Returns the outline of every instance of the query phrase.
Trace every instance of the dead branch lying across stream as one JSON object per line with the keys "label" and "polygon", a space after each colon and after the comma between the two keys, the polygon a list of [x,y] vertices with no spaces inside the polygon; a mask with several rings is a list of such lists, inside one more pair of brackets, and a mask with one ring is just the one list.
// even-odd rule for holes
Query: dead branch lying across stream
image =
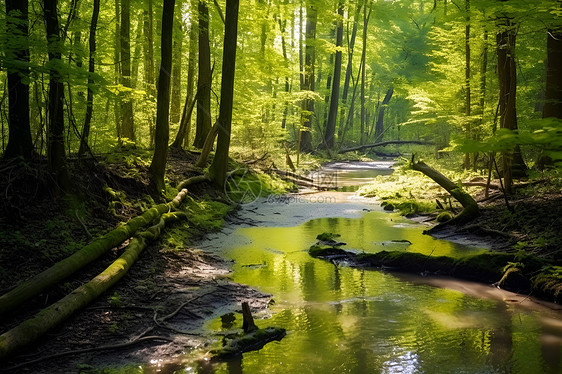
{"label": "dead branch lying across stream", "polygon": [[354,147],[346,148],[339,150],[338,154],[342,154],[348,152],[359,151],[371,148],[380,147],[393,144],[410,144],[427,145],[431,145],[431,143],[420,141],[400,141],[396,140],[398,141],[386,141],[372,144],[362,145]]}
{"label": "dead branch lying across stream", "polygon": [[187,194],[187,190],[183,188],[171,202],[157,205],[106,234],[90,243],[74,254],[19,285],[14,289],[0,297],[0,315],[12,310],[26,301],[37,295],[46,289],[56,284],[92,262],[111,249],[120,245],[126,240],[135,235],[138,230],[152,222],[163,214],[171,211],[179,206]]}
{"label": "dead branch lying across stream", "polygon": [[46,308],[33,317],[23,322],[0,336],[0,360],[4,360],[13,353],[34,342],[51,329],[64,321],[77,311],[83,308],[93,301],[122,278],[127,272],[147,245],[147,241],[156,239],[164,228],[167,223],[187,218],[187,214],[180,212],[163,214],[157,224],[135,235],[121,256],[101,273],[89,282],[79,287],[65,297]]}

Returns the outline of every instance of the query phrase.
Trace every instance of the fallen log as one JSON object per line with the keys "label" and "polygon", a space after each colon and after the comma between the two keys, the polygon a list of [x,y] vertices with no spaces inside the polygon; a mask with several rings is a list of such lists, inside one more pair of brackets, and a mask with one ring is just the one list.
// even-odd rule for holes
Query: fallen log
{"label": "fallen log", "polygon": [[362,145],[359,146],[342,149],[338,151],[339,155],[347,152],[358,151],[371,148],[380,147],[393,144],[410,144],[427,145],[431,145],[431,143],[420,141],[401,141],[395,140],[397,141],[386,141],[372,144]]}
{"label": "fallen log", "polygon": [[119,245],[134,235],[140,229],[159,217],[163,214],[177,208],[181,203],[187,194],[187,190],[183,188],[171,202],[160,204],[150,209],[92,242],[74,254],[19,285],[15,288],[0,297],[0,315],[12,310],[24,302],[39,294],[44,290],[56,284],[98,258],[111,249]]}
{"label": "fallen log", "polygon": [[181,190],[186,188],[191,185],[204,182],[208,182],[210,181],[210,177],[206,174],[204,175],[200,175],[189,178],[183,181],[178,184],[177,188]]}
{"label": "fallen log", "polygon": [[488,186],[487,182],[483,182],[473,181],[471,182],[462,182],[463,187],[464,186],[471,187],[471,186],[478,187],[483,187],[496,190],[500,190],[500,186],[495,184],[491,184],[491,182]]}
{"label": "fallen log", "polygon": [[454,223],[457,224],[465,223],[475,218],[480,214],[478,205],[471,195],[462,190],[460,187],[436,170],[430,167],[422,161],[414,162],[414,157],[412,157],[411,165],[412,169],[421,172],[432,179],[450,194],[463,206],[463,210],[451,220],[440,224],[427,231],[429,232],[437,230],[446,225]]}
{"label": "fallen log", "polygon": [[93,301],[121,279],[127,272],[147,245],[147,241],[156,239],[167,223],[187,218],[186,214],[181,212],[163,214],[157,224],[134,236],[122,255],[101,273],[89,282],[79,287],[65,297],[46,308],[33,317],[23,322],[0,336],[0,360],[4,360],[13,353],[34,342],[51,329],[64,321],[77,311],[83,308]]}

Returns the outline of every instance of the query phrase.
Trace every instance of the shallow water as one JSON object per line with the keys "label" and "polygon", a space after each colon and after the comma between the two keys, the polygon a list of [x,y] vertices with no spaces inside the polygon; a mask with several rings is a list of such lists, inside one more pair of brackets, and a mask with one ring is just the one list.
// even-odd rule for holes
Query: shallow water
{"label": "shallow water", "polygon": [[[321,232],[339,233],[347,249],[369,252],[384,250],[414,251],[427,254],[456,256],[467,253],[478,253],[487,249],[437,239],[421,234],[426,226],[383,211],[374,200],[354,197],[351,193],[325,193],[264,199],[242,207],[234,223],[229,224],[219,233],[201,243],[201,249],[210,250],[235,261],[231,279],[271,294],[275,302],[265,314],[255,315],[258,327],[276,326],[287,329],[288,335],[279,342],[270,343],[260,350],[244,354],[242,358],[218,365],[196,362],[175,364],[164,367],[144,367],[144,372],[209,373],[523,373],[562,373],[562,314],[555,305],[545,303],[539,304],[522,295],[517,295],[485,285],[438,277],[424,277],[345,267],[310,257],[306,250]],[[209,321],[207,328],[213,331],[224,332],[220,319]],[[344,183],[362,183],[370,177],[366,177]],[[386,169],[389,164],[374,165],[370,168]],[[241,316],[237,315],[235,327],[241,327]],[[355,169],[366,166],[360,163]]]}

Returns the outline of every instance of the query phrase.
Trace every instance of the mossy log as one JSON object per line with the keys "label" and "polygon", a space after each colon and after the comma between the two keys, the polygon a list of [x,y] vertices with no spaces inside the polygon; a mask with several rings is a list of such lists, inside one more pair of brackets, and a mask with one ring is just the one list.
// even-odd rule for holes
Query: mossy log
{"label": "mossy log", "polygon": [[206,174],[204,175],[200,175],[189,178],[179,183],[177,187],[179,189],[184,189],[194,184],[205,182],[210,182],[210,177]]}
{"label": "mossy log", "polygon": [[126,240],[132,237],[138,230],[147,225],[164,214],[178,207],[181,203],[187,194],[187,190],[183,188],[171,202],[160,204],[151,208],[145,212],[90,243],[80,250],[69,257],[59,262],[30,279],[24,282],[9,292],[0,297],[0,315],[12,310],[24,302],[39,294],[44,290],[56,284],[98,258],[111,249],[118,246]]}
{"label": "mossy log", "polygon": [[268,327],[263,329],[258,329],[246,334],[241,335],[225,340],[222,348],[211,352],[214,360],[225,360],[242,355],[243,353],[260,349],[268,343],[274,341],[280,341],[286,334],[286,330],[282,328],[272,327]]}
{"label": "mossy log", "polygon": [[465,223],[479,216],[480,213],[478,205],[471,195],[464,191],[457,185],[438,171],[430,167],[422,161],[414,162],[414,158],[413,156],[411,165],[413,170],[421,172],[433,180],[447,191],[463,206],[463,211],[452,219],[437,226],[433,229],[452,223],[459,224]]}
{"label": "mossy log", "polygon": [[[510,253],[494,253],[488,252],[456,258],[445,256],[430,256],[418,253],[398,251],[385,251],[369,254],[363,253],[359,254],[338,248],[330,247],[322,248],[318,246],[311,246],[308,253],[313,257],[321,258],[336,264],[341,261],[352,267],[371,267],[382,268],[400,272],[420,274],[431,274],[448,276],[496,285],[507,290],[515,292],[534,293],[552,301],[559,301],[562,297],[561,277],[556,278],[548,272],[545,261],[532,255],[520,256]],[[505,280],[510,270],[509,265],[517,262],[521,264],[524,271],[519,270],[517,279]]]}
{"label": "mossy log", "polygon": [[0,360],[6,359],[9,355],[34,342],[51,329],[65,320],[77,311],[83,308],[93,301],[117,282],[124,276],[146,246],[148,241],[157,238],[166,224],[187,217],[184,213],[175,212],[162,215],[158,223],[146,230],[135,235],[121,256],[100,274],[87,283],[79,287],[65,297],[39,312],[38,314],[15,327],[0,336]]}

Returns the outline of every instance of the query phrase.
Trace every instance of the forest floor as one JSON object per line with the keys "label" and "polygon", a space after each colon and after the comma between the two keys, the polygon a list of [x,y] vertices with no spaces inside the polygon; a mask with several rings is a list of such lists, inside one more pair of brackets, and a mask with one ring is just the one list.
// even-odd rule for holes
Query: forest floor
{"label": "forest floor", "polygon": [[[0,364],[0,369],[65,352],[77,352],[63,357],[56,357],[11,371],[18,373],[88,372],[95,368],[125,365],[150,361],[157,367],[165,362],[172,370],[175,364],[168,360],[194,348],[202,348],[221,337],[211,336],[204,329],[204,322],[240,310],[241,301],[249,301],[254,312],[266,310],[272,297],[229,280],[231,263],[210,253],[193,249],[192,244],[211,231],[220,229],[224,219],[236,219],[235,215],[227,215],[232,208],[222,203],[224,195],[209,184],[203,183],[190,187],[189,226],[178,225],[169,229],[162,239],[147,248],[127,275],[111,290],[66,323],[49,333],[45,339],[8,362]],[[131,152],[107,156],[96,166],[84,166],[77,162],[70,163],[71,172],[82,193],[54,204],[45,167],[16,167],[10,164],[1,166],[0,191],[4,194],[0,211],[0,293],[5,291],[77,250],[98,235],[129,219],[155,203],[148,193],[147,162],[143,154]],[[457,241],[483,242],[500,251],[526,251],[551,260],[560,265],[562,250],[562,192],[553,181],[518,189],[510,201],[513,213],[507,209],[500,192],[496,192],[480,205],[483,213],[477,220],[461,227],[449,228],[436,235]],[[106,256],[64,283],[46,291],[0,321],[0,330],[5,331],[34,314],[42,307],[61,297],[97,274],[120,255],[121,248],[115,248]],[[167,174],[172,185],[199,173],[192,165],[198,155],[182,152],[171,153]],[[418,220],[434,219],[437,212],[411,217]],[[479,201],[484,199],[483,190],[471,192]],[[108,348],[112,355],[104,355]]]}
{"label": "forest floor", "polygon": [[[224,195],[207,182],[190,186],[188,201],[183,208],[190,216],[187,224],[178,224],[166,230],[161,239],[147,247],[125,277],[107,293],[21,354],[0,365],[0,370],[64,352],[75,352],[61,357],[56,357],[9,371],[27,373],[87,373],[93,368],[130,365],[151,360],[157,367],[160,360],[167,361],[171,358],[219,339],[202,330],[206,321],[240,310],[242,301],[248,301],[254,312],[264,311],[272,297],[228,280],[231,263],[212,254],[193,249],[191,244],[203,238],[206,233],[220,229],[232,208],[222,203]],[[0,290],[2,294],[24,280],[38,273],[87,244],[94,237],[133,217],[154,203],[148,194],[147,164],[144,157],[133,153],[104,158],[97,166],[84,166],[77,162],[69,163],[72,176],[81,194],[57,203],[47,190],[48,177],[41,166],[20,168],[13,165],[4,165],[8,172],[1,174],[0,188],[5,195],[0,217]],[[0,320],[0,331],[5,332],[101,272],[122,253],[122,247],[113,250],[63,283],[48,290]],[[198,173],[192,167],[197,155],[178,151],[170,156],[168,171],[173,185]],[[112,355],[105,355],[110,348]]]}

